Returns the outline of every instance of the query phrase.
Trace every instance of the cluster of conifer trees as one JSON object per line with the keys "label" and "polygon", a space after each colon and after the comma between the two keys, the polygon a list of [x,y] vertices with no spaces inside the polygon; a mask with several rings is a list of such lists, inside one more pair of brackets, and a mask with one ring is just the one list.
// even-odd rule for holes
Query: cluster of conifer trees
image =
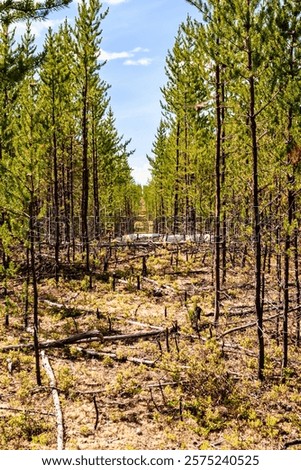
{"label": "cluster of conifer trees", "polygon": [[[153,156],[149,158],[152,176],[143,193],[148,216],[155,221],[155,231],[195,233],[206,229],[214,235],[215,323],[218,327],[220,311],[220,294],[226,282],[228,265],[252,261],[254,268],[254,303],[256,312],[259,350],[258,377],[262,380],[264,372],[264,311],[267,305],[266,280],[274,279],[282,316],[283,371],[288,363],[289,312],[296,314],[296,343],[300,343],[299,225],[301,140],[300,131],[301,79],[301,4],[294,0],[186,0],[196,7],[197,20],[190,17],[180,25],[173,49],[168,54],[166,61],[167,83],[162,89],[162,115],[153,146]],[[90,240],[100,240],[111,224],[115,233],[122,224],[124,232],[133,230],[127,223],[139,208],[141,190],[133,181],[128,161],[130,143],[118,135],[108,93],[109,85],[101,79],[102,62],[99,54],[102,35],[101,24],[107,13],[99,0],[83,0],[79,5],[77,18],[73,28],[65,21],[56,33],[48,31],[42,52],[37,55],[34,37],[31,32],[31,19],[45,17],[51,10],[68,4],[71,0],[48,0],[44,2],[4,0],[0,6],[0,243],[3,280],[11,268],[10,260],[13,249],[22,250],[33,285],[34,319],[37,339],[38,317],[36,272],[36,250],[42,252],[44,247],[52,252],[57,280],[63,252],[68,261],[74,259],[78,245],[84,255],[86,272],[90,272]],[[21,20],[27,20],[26,30],[19,45],[14,42],[14,25]]]}
{"label": "cluster of conifer trees", "polygon": [[[157,222],[158,229],[191,232],[212,228],[215,238],[215,323],[219,318],[220,291],[226,280],[227,264],[231,258],[231,250],[240,250],[242,266],[248,255],[254,264],[255,303],[257,316],[259,347],[259,379],[263,376],[264,356],[263,313],[266,301],[265,292],[266,273],[274,273],[283,315],[283,367],[287,367],[288,335],[288,320],[293,300],[297,308],[300,303],[299,261],[298,256],[300,213],[300,172],[301,150],[300,132],[301,78],[301,6],[298,0],[187,0],[196,7],[196,20],[189,17],[180,27],[173,48],[168,54],[166,62],[167,83],[162,89],[162,117],[153,146],[154,157],[149,158],[152,170],[152,179],[145,192],[148,209]],[[297,342],[299,338],[298,313],[297,318]]]}
{"label": "cluster of conifer trees", "polygon": [[[132,152],[129,148],[130,141],[126,141],[118,133],[108,94],[109,86],[101,77],[101,68],[104,64],[101,59],[100,48],[102,37],[101,23],[107,14],[98,0],[79,2],[78,13],[74,26],[70,26],[66,20],[55,33],[49,28],[41,53],[36,52],[35,38],[31,32],[31,18],[42,18],[51,10],[66,5],[70,1],[22,2],[7,0],[0,5],[0,200],[1,211],[0,238],[4,269],[8,268],[12,247],[22,245],[29,248],[30,240],[52,247],[57,271],[60,263],[60,253],[64,252],[69,260],[74,257],[79,240],[84,250],[87,270],[89,270],[89,248],[91,240],[98,240],[108,229],[116,229],[125,220],[129,219],[139,199],[139,191],[132,178],[128,158]],[[19,43],[14,40],[16,21],[27,20],[26,30]]]}
{"label": "cluster of conifer trees", "polygon": [[[108,231],[126,230],[136,205],[140,202],[140,188],[134,183],[128,161],[132,151],[128,149],[130,141],[125,141],[117,131],[108,93],[109,86],[101,77],[101,68],[104,64],[101,59],[100,48],[102,37],[101,24],[108,12],[99,0],[84,0],[79,3],[77,19],[72,27],[66,20],[56,33],[49,29],[41,53],[37,53],[34,36],[31,31],[32,19],[43,19],[52,11],[68,5],[71,0],[47,0],[43,2],[5,0],[0,3],[0,232],[1,277],[7,307],[10,302],[6,283],[15,270],[25,265],[24,314],[24,326],[28,324],[29,303],[32,303],[37,383],[41,383],[39,360],[38,333],[38,284],[37,261],[45,267],[45,261],[49,258],[48,268],[58,281],[62,263],[76,261],[79,252],[91,281],[90,260],[91,242],[97,243]],[[26,22],[25,32],[18,44],[15,40],[15,25],[21,21]],[[31,297],[28,289],[32,285]]]}

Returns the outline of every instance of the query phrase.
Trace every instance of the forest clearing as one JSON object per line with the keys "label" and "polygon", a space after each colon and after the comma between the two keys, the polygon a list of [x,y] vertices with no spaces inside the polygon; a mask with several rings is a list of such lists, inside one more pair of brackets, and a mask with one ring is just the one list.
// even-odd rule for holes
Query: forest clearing
{"label": "forest clearing", "polygon": [[[300,438],[300,372],[299,349],[295,344],[296,316],[291,316],[290,365],[282,381],[282,352],[280,332],[281,311],[277,301],[277,295],[267,275],[265,319],[266,355],[265,379],[263,383],[257,380],[257,342],[251,279],[252,269],[248,261],[243,269],[239,262],[229,269],[228,286],[221,291],[222,315],[217,331],[213,326],[214,302],[211,262],[213,244],[188,244],[157,246],[152,243],[141,248],[133,243],[125,247],[111,246],[111,254],[105,276],[103,266],[108,247],[99,251],[98,266],[93,267],[93,286],[89,288],[89,280],[81,275],[80,262],[75,270],[67,264],[62,266],[62,277],[57,286],[53,276],[43,270],[44,263],[39,264],[39,337],[40,351],[45,351],[54,373],[63,419],[64,447],[68,449],[279,449]],[[24,329],[22,284],[15,279],[8,283],[9,313],[6,326],[1,325],[1,375],[1,449],[57,449],[57,423],[52,395],[53,388],[41,362],[41,385],[37,387],[33,346],[32,324]],[[74,338],[70,344],[51,344],[87,332],[86,338]],[[4,310],[4,295],[1,301]]]}
{"label": "forest clearing", "polygon": [[[49,27],[41,53],[37,52],[31,21],[70,4],[70,0],[39,2],[6,0],[0,3],[0,259],[0,449],[299,449],[301,444],[300,322],[301,318],[300,256],[300,197],[301,9],[300,2],[271,0],[189,0],[201,19],[189,17],[179,25],[173,48],[166,56],[166,83],[162,88],[162,115],[148,160],[152,173],[144,187],[134,180],[129,162],[131,140],[119,134],[110,100],[108,83],[102,79],[102,23],[109,13],[99,0],[80,0],[74,24],[64,20],[55,32]],[[27,23],[19,44],[15,43],[15,25],[22,20]]]}

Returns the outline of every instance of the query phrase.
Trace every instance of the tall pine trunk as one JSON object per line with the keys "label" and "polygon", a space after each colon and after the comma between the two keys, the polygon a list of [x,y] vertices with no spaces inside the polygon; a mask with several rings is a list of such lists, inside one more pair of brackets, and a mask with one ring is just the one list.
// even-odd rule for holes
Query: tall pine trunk
{"label": "tall pine trunk", "polygon": [[[262,265],[261,242],[261,221],[259,197],[258,166],[258,153],[257,128],[255,108],[256,98],[252,45],[251,36],[250,10],[248,14],[246,21],[246,30],[247,36],[246,41],[248,62],[249,80],[249,122],[252,146],[252,165],[253,187],[253,232],[255,251],[255,308],[257,320],[258,352],[258,380],[264,380],[264,364],[265,360],[264,349],[263,314],[262,283]],[[250,9],[250,0],[248,0],[248,11]]]}
{"label": "tall pine trunk", "polygon": [[174,206],[174,212],[173,217],[174,215],[173,232],[174,234],[178,233],[179,229],[179,178],[180,156],[180,124],[178,120],[177,124],[176,133],[176,157],[175,178],[175,185]]}
{"label": "tall pine trunk", "polygon": [[40,361],[39,352],[39,345],[38,332],[39,328],[38,309],[38,292],[36,271],[35,240],[35,227],[34,223],[35,217],[35,202],[34,189],[33,178],[31,175],[31,186],[29,208],[29,225],[30,247],[30,257],[31,273],[33,292],[33,313],[34,335],[34,351],[35,355],[36,375],[37,385],[40,386],[42,382],[41,381]]}
{"label": "tall pine trunk", "polygon": [[[287,368],[288,362],[288,325],[289,303],[290,258],[291,238],[291,229],[294,215],[295,195],[294,187],[295,185],[295,177],[291,167],[294,163],[294,153],[297,149],[293,138],[292,131],[294,115],[293,105],[290,104],[287,117],[287,197],[287,211],[286,215],[288,226],[286,229],[285,237],[284,258],[284,272],[283,287],[284,291],[283,302],[283,348],[282,371]],[[289,75],[293,83],[295,78],[294,65],[295,55],[296,35],[295,31],[292,32],[291,41],[289,52]]]}
{"label": "tall pine trunk", "polygon": [[53,168],[53,182],[54,186],[53,191],[53,208],[54,212],[55,232],[55,277],[57,283],[59,279],[59,263],[60,241],[59,216],[59,198],[58,175],[57,147],[57,133],[56,129],[55,108],[55,97],[54,84],[52,84],[52,125],[53,129],[52,138],[52,146]]}
{"label": "tall pine trunk", "polygon": [[[295,278],[296,300],[296,305],[299,306],[300,304],[301,298],[299,272],[299,250],[298,246],[299,242],[299,225],[295,228],[294,233],[294,266]],[[299,348],[300,344],[300,309],[299,309],[296,314],[296,344]]]}
{"label": "tall pine trunk", "polygon": [[99,188],[98,165],[98,156],[96,136],[96,124],[95,120],[96,118],[93,114],[92,119],[93,119],[92,126],[92,156],[93,178],[93,187],[94,209],[94,235],[97,240],[101,239],[100,238],[100,211],[99,192]]}
{"label": "tall pine trunk", "polygon": [[[214,267],[215,274],[215,303],[214,320],[215,326],[218,326],[220,311],[220,237],[221,223],[220,225],[221,217],[221,147],[222,131],[221,108],[221,69],[219,64],[217,64],[215,70],[215,77],[216,121],[216,145],[215,168],[215,269]],[[217,40],[217,48],[219,45],[219,40]]]}
{"label": "tall pine trunk", "polygon": [[[225,143],[226,139],[225,124],[225,82],[223,77],[221,84],[221,111],[222,131],[221,142],[222,140],[221,159],[221,187],[224,187],[226,176],[226,162]],[[221,282],[223,285],[226,283],[227,269],[227,242],[226,244],[227,236],[227,227],[226,204],[225,195],[221,201],[222,209],[222,242],[221,246],[222,256],[222,277]],[[225,70],[225,66],[221,68],[222,74]]]}
{"label": "tall pine trunk", "polygon": [[70,235],[72,247],[72,260],[74,263],[75,259],[75,252],[76,248],[75,243],[75,227],[74,204],[74,173],[73,150],[73,137],[71,137],[70,140],[69,156],[68,165],[68,191],[70,191]]}
{"label": "tall pine trunk", "polygon": [[291,240],[290,229],[293,219],[293,206],[294,200],[293,192],[291,188],[293,184],[293,176],[287,173],[287,216],[288,228],[285,235],[284,257],[283,282],[283,348],[282,371],[287,367],[288,363],[288,324],[289,302],[289,290],[290,268],[290,256]]}
{"label": "tall pine trunk", "polygon": [[88,84],[87,69],[85,72],[85,80],[82,95],[83,104],[82,115],[82,191],[81,214],[83,251],[84,251],[86,257],[85,262],[86,271],[88,274],[90,270],[89,255],[89,241],[88,218],[89,183],[88,153]]}

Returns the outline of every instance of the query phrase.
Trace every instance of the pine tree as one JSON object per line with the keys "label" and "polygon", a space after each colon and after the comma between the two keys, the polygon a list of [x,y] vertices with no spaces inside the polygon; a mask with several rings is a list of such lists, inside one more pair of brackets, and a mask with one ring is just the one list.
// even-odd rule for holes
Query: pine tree
{"label": "pine tree", "polygon": [[220,276],[221,260],[220,256],[221,252],[221,210],[222,202],[221,195],[222,155],[224,155],[223,142],[225,138],[224,118],[225,114],[224,92],[223,61],[221,44],[223,37],[225,25],[222,24],[222,18],[223,14],[220,0],[216,0],[207,3],[191,1],[190,3],[196,6],[203,14],[203,19],[208,22],[204,34],[203,38],[206,44],[205,48],[214,69],[215,121],[216,136],[215,137],[215,264],[214,268],[215,294],[215,305],[214,324],[218,326],[220,311],[220,298],[221,278]]}
{"label": "pine tree", "polygon": [[128,162],[128,158],[133,152],[127,149],[130,141],[124,141],[123,136],[118,134],[116,127],[114,114],[110,106],[99,127],[97,136],[98,140],[99,174],[100,204],[105,214],[104,219],[108,224],[114,227],[114,231],[120,232],[121,214],[124,214],[128,219],[131,214],[126,214],[127,210],[131,204],[128,193],[128,186],[133,183],[130,173],[130,168]]}
{"label": "pine tree", "polygon": [[71,3],[72,0],[47,0],[43,2],[39,2],[32,0],[18,1],[20,0],[3,0],[0,5],[0,23],[8,25],[14,22],[31,18],[32,19],[42,19],[46,17],[50,12],[61,8],[66,6]]}
{"label": "pine tree", "polygon": [[79,5],[75,28],[75,35],[77,42],[76,52],[78,63],[78,82],[81,92],[81,104],[82,116],[81,120],[82,146],[82,186],[81,209],[82,237],[83,247],[85,252],[86,266],[87,274],[90,270],[89,253],[89,228],[88,224],[89,202],[90,173],[89,168],[89,150],[90,144],[89,140],[90,122],[90,104],[91,96],[98,81],[98,72],[102,64],[98,62],[99,51],[101,42],[101,36],[102,32],[100,28],[102,20],[106,17],[108,10],[101,13],[102,4],[97,0],[90,0],[89,3],[83,0]]}
{"label": "pine tree", "polygon": [[196,137],[197,127],[202,128],[209,120],[209,116],[200,116],[200,110],[208,92],[204,86],[204,78],[205,70],[199,62],[199,37],[200,25],[188,17],[185,23],[181,23],[175,42],[173,50],[168,52],[166,63],[167,84],[162,89],[164,101],[162,107],[165,121],[170,123],[170,143],[173,147],[174,156],[172,165],[174,174],[173,193],[173,232],[184,230],[195,231],[196,210],[193,193],[190,189],[191,185],[198,188],[194,163],[195,163]]}
{"label": "pine tree", "polygon": [[[45,187],[45,161],[44,146],[42,142],[42,129],[40,119],[40,108],[37,100],[38,92],[38,84],[34,78],[34,69],[24,79],[20,85],[14,109],[16,120],[15,120],[13,140],[14,157],[6,160],[6,170],[9,175],[9,184],[7,180],[7,203],[11,217],[11,233],[21,241],[27,254],[27,259],[32,284],[33,296],[33,312],[34,340],[36,367],[37,384],[41,386],[38,337],[39,326],[38,297],[38,284],[36,270],[36,248],[38,220],[42,207],[40,202],[43,198]],[[31,39],[28,34],[24,39],[23,44],[31,44]],[[27,48],[29,59],[35,48]]]}
{"label": "pine tree", "polygon": [[69,57],[68,61],[64,44],[62,27],[59,32],[55,35],[50,28],[45,40],[45,53],[40,75],[43,85],[40,89],[40,98],[44,103],[43,112],[41,118],[45,127],[45,135],[48,135],[49,149],[49,173],[50,177],[49,186],[49,191],[52,196],[52,211],[49,213],[50,219],[52,214],[54,219],[54,243],[55,265],[55,276],[57,282],[59,277],[60,253],[60,248],[62,235],[61,230],[61,221],[62,217],[61,210],[63,206],[63,186],[62,181],[64,177],[62,171],[64,156],[64,141],[66,137],[66,115],[73,112],[71,102],[67,101],[68,94],[67,89],[68,85],[72,91],[72,81],[75,78],[70,76],[70,70],[72,70],[72,64]]}
{"label": "pine tree", "polygon": [[274,17],[278,34],[278,49],[275,62],[275,68],[281,84],[281,94],[278,112],[282,113],[285,124],[285,142],[283,142],[283,157],[286,170],[286,208],[284,218],[285,239],[284,246],[283,287],[283,353],[282,370],[285,378],[285,370],[288,365],[288,323],[290,296],[290,275],[292,251],[294,251],[296,298],[298,305],[300,298],[300,291],[298,267],[298,224],[296,216],[296,196],[298,188],[296,178],[300,160],[298,140],[299,136],[300,116],[299,108],[300,94],[298,83],[300,79],[300,69],[298,65],[301,52],[301,39],[300,18],[301,10],[299,2],[289,1],[283,7],[277,1],[274,9],[279,13]]}
{"label": "pine tree", "polygon": [[167,124],[161,119],[154,142],[152,150],[153,157],[147,157],[151,167],[152,181],[153,200],[148,198],[147,205],[148,203],[148,211],[151,213],[155,220],[155,226],[154,228],[155,232],[165,233],[167,229],[167,218],[171,215],[168,207],[172,196],[168,194],[168,191],[171,187],[171,183],[169,179],[170,173],[169,171],[170,167],[170,162],[167,148],[168,142],[166,132]]}

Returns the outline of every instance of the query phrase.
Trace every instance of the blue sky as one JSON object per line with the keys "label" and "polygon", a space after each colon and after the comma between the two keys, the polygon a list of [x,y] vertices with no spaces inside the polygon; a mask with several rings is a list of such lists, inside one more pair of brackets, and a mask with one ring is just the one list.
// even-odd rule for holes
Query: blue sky
{"label": "blue sky", "polygon": [[[102,24],[103,35],[101,59],[106,59],[107,63],[101,70],[101,75],[111,86],[109,93],[111,97],[111,104],[116,120],[116,125],[119,133],[124,135],[125,139],[132,139],[131,148],[136,150],[134,154],[130,159],[130,164],[133,169],[133,176],[138,183],[145,184],[149,175],[146,154],[151,154],[152,143],[160,120],[160,87],[166,83],[164,68],[167,51],[173,47],[174,40],[180,23],[185,20],[188,13],[194,17],[198,17],[198,11],[184,0],[108,0],[103,2],[103,11],[109,6],[109,12]],[[45,21],[32,25],[38,41],[42,41],[43,37],[49,26],[55,30],[59,22],[64,20],[66,16],[72,22],[77,12],[77,1],[73,1],[70,7],[53,14]],[[22,32],[22,24],[17,27]]]}

